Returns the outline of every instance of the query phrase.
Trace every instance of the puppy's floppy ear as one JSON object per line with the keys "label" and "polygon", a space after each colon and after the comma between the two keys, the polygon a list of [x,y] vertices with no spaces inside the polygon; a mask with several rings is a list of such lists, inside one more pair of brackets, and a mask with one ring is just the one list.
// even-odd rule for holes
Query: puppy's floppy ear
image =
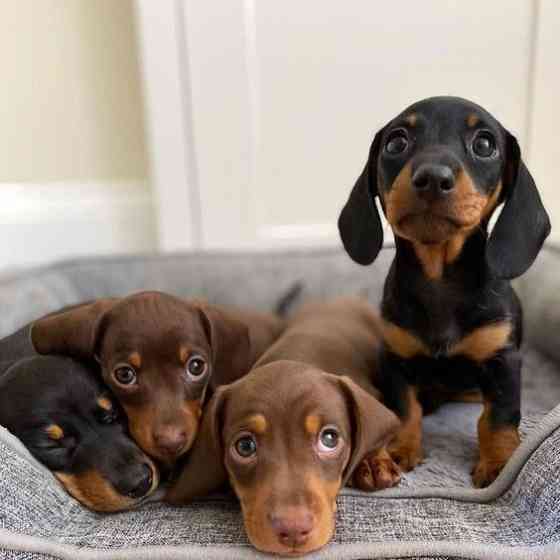
{"label": "puppy's floppy ear", "polygon": [[102,320],[105,315],[119,300],[115,298],[106,298],[83,304],[72,306],[50,314],[34,322],[31,331],[31,340],[36,351],[41,354],[60,354],[82,359],[93,358],[96,354]]}
{"label": "puppy's floppy ear", "polygon": [[386,444],[399,428],[400,422],[396,415],[365,390],[359,386],[348,377],[334,377],[347,398],[348,408],[351,415],[351,422],[353,435],[351,455],[343,475],[343,486],[347,483],[354,471],[366,454],[376,450]]}
{"label": "puppy's floppy ear", "polygon": [[223,415],[224,409],[228,396],[228,387],[219,387],[204,409],[201,427],[194,444],[187,456],[178,477],[166,494],[165,501],[171,504],[180,505],[219,489],[227,480],[227,474],[224,464],[224,451],[222,439]]}
{"label": "puppy's floppy ear", "polygon": [[384,128],[376,134],[371,146],[368,159],[363,171],[357,180],[351,192],[350,196],[339,217],[338,224],[339,232],[345,249],[351,258],[358,263],[364,265],[371,264],[377,256],[383,244],[383,229],[381,219],[375,203],[375,198],[378,194],[377,175],[377,162]]}
{"label": "puppy's floppy ear", "polygon": [[247,373],[250,368],[250,344],[249,329],[247,325],[232,317],[225,311],[209,305],[204,305],[199,308],[204,328],[212,350],[213,371],[210,383],[213,388],[222,385],[231,383]]}
{"label": "puppy's floppy ear", "polygon": [[506,131],[507,142],[506,159],[502,180],[503,184],[505,204],[489,239],[487,247],[487,262],[491,271],[495,276],[506,279],[510,279],[520,276],[529,268],[535,259],[551,229],[550,220],[539,195],[535,182],[521,158],[520,148],[514,136]]}

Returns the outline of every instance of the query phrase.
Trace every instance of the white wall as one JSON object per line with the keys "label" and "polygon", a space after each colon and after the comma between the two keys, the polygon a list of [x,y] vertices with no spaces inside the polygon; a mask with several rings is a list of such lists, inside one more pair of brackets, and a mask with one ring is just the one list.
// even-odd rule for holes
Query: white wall
{"label": "white wall", "polygon": [[[278,2],[243,0],[0,0],[0,269],[83,255],[195,248],[339,245],[336,216],[363,164],[374,131],[409,102],[432,94],[459,94],[481,102],[517,134],[555,224],[560,224],[560,151],[558,142],[560,82],[556,56],[560,49],[560,4],[554,0],[431,1],[403,5],[365,0],[285,0]],[[560,242],[560,226],[554,227],[553,238]]]}
{"label": "white wall", "polygon": [[[558,148],[556,133],[560,121],[554,105],[560,96],[560,75],[557,71],[559,4],[553,0],[473,0],[469,2],[434,0],[402,4],[359,0],[285,0],[276,3],[253,0],[164,0],[156,5],[150,0],[138,0],[145,83],[150,93],[147,100],[156,188],[168,200],[188,200],[182,207],[161,208],[160,224],[165,224],[163,248],[263,247],[340,244],[336,225],[337,215],[364,163],[374,132],[410,103],[432,95],[456,95],[469,98],[483,105],[517,136],[528,164],[533,171],[554,223],[560,224]],[[185,234],[185,223],[196,224],[196,230]],[[560,242],[560,226],[554,228],[553,237]]]}
{"label": "white wall", "polygon": [[3,0],[0,4],[0,73],[2,85],[0,92],[0,151],[1,157],[0,182],[38,182],[72,180],[95,180],[120,178],[145,180],[147,173],[142,102],[133,23],[133,6],[130,0]]}
{"label": "white wall", "polygon": [[157,246],[152,199],[149,188],[142,99],[134,23],[134,7],[131,0],[0,0],[0,223],[0,267],[42,262],[75,255],[149,249]]}
{"label": "white wall", "polygon": [[560,129],[560,113],[559,109],[560,91],[560,2],[553,0],[539,0],[536,5],[537,9],[534,42],[534,63],[530,84],[529,122],[528,155],[528,163],[538,185],[545,204],[551,215],[553,226],[551,240],[560,244]]}

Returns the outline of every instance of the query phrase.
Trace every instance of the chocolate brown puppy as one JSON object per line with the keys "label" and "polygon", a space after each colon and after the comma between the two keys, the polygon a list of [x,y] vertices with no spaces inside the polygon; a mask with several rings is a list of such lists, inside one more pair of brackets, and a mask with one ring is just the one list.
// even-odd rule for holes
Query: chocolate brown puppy
{"label": "chocolate brown puppy", "polygon": [[165,497],[169,503],[180,504],[216,489],[229,479],[241,503],[245,525],[250,541],[259,550],[286,555],[300,555],[322,547],[330,540],[334,530],[337,493],[358,468],[360,486],[368,489],[383,488],[398,483],[400,473],[384,449],[385,444],[400,425],[395,415],[378,401],[370,377],[375,368],[376,318],[364,300],[346,299],[330,303],[305,306],[289,323],[285,332],[260,359],[248,375],[232,384],[218,389],[205,411],[201,431],[177,481]]}
{"label": "chocolate brown puppy", "polygon": [[121,403],[128,417],[131,434],[145,452],[165,463],[171,464],[190,448],[198,430],[200,416],[207,391],[212,392],[219,384],[229,383],[247,373],[256,360],[281,332],[283,322],[272,315],[211,305],[201,302],[183,299],[159,292],[142,292],[124,298],[104,299],[66,309],[35,321],[32,326],[31,335],[33,346],[41,354],[61,354],[80,359],[96,358],[100,365],[103,379]]}
{"label": "chocolate brown puppy", "polygon": [[[409,106],[375,135],[364,170],[355,185],[338,221],[345,249],[354,260],[364,265],[373,262],[382,246],[383,232],[375,201],[377,197],[395,235],[396,255],[386,280],[382,304],[383,336],[379,381],[386,401],[403,421],[403,427],[391,451],[404,470],[414,468],[422,458],[422,411],[426,405],[467,392],[479,392],[485,405],[478,424],[480,455],[472,476],[476,487],[486,486],[494,480],[519,444],[522,313],[520,303],[508,280],[523,274],[535,259],[550,230],[550,222],[534,182],[523,161],[517,141],[493,116],[476,104],[456,97],[434,97]],[[489,219],[501,203],[503,207],[492,233],[488,234]]]}

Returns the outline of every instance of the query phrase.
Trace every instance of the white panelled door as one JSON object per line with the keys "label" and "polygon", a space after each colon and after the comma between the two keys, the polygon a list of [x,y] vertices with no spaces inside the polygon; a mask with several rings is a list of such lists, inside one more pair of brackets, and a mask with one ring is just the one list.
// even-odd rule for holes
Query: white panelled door
{"label": "white panelled door", "polygon": [[[168,3],[166,10],[148,9],[153,0],[139,0],[143,52],[154,48],[146,28],[153,29],[155,16],[160,30],[174,35],[178,51],[172,59],[145,60],[145,75],[151,91],[150,105],[169,98],[169,75],[180,75],[173,85],[181,90],[183,102],[149,117],[153,136],[153,168],[165,167],[165,193],[176,192],[189,201],[188,213],[160,211],[160,223],[165,223],[168,247],[192,246],[194,238],[201,247],[270,247],[286,245],[338,245],[337,215],[362,167],[375,131],[408,104],[431,95],[459,95],[481,103],[518,136],[523,147],[527,139],[535,8],[527,0],[398,2],[300,0],[165,0],[154,4]],[[180,125],[189,154],[170,158],[176,147],[165,141],[167,128],[174,130]],[[183,217],[199,225],[199,236],[184,237]],[[166,79],[154,84],[151,76],[167,75]],[[171,240],[169,231],[177,231],[177,237]]]}

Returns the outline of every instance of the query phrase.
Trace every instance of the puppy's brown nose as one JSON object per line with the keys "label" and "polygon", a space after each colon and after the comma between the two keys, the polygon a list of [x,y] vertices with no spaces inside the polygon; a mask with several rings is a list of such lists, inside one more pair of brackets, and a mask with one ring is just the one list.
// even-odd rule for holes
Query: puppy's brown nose
{"label": "puppy's brown nose", "polygon": [[154,441],[159,451],[165,455],[172,456],[178,455],[183,449],[187,442],[187,434],[185,430],[179,427],[167,426],[159,429],[154,435]]}
{"label": "puppy's brown nose", "polygon": [[439,196],[446,195],[454,189],[455,185],[455,177],[452,169],[448,165],[424,163],[417,168],[413,175],[412,180],[413,185],[418,194],[423,197],[430,196]]}
{"label": "puppy's brown nose", "polygon": [[270,516],[271,525],[280,543],[285,546],[292,548],[303,546],[308,540],[313,528],[313,516],[310,511],[305,508],[297,507],[299,508],[290,508],[278,514]]}

